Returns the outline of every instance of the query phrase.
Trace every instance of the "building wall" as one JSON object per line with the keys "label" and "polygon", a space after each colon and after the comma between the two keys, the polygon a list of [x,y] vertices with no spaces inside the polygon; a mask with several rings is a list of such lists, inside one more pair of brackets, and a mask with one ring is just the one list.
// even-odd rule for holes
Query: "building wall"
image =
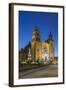
{"label": "building wall", "polygon": [[49,60],[49,44],[45,42],[42,42],[42,58],[45,63],[45,60]]}
{"label": "building wall", "polygon": [[42,56],[41,49],[42,51],[41,47],[42,49],[42,43],[40,42],[36,42],[36,46],[35,53],[36,51],[35,56],[36,61],[39,60],[37,61],[41,60]]}
{"label": "building wall", "polygon": [[54,42],[53,41],[49,41],[49,54],[51,62],[53,59],[54,61]]}
{"label": "building wall", "polygon": [[32,57],[33,63],[35,60],[35,47],[36,43],[34,42],[32,42],[31,45]]}
{"label": "building wall", "polygon": [[32,45],[32,56],[35,62],[36,61],[42,61],[42,59],[44,63],[46,60],[49,61],[51,56],[53,59],[54,57],[54,45],[52,48],[52,44],[51,44],[44,42],[33,42]]}

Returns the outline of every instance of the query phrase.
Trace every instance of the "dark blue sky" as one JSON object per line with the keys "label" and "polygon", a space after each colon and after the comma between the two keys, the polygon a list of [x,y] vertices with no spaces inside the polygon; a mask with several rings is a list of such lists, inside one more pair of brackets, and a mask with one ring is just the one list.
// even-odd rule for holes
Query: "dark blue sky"
{"label": "dark blue sky", "polygon": [[41,38],[41,41],[44,41],[48,39],[48,36],[50,32],[50,30],[53,36],[54,42],[55,56],[58,56],[58,13],[46,12],[38,12],[24,11],[19,11],[19,49],[22,48],[24,48],[29,42],[30,41],[32,40],[32,33],[33,31],[35,26],[37,26],[39,29],[40,34]]}

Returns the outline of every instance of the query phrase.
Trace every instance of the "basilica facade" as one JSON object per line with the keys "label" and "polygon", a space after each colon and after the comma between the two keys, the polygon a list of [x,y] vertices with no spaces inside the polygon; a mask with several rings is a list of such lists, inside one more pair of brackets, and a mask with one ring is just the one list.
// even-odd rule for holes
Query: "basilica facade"
{"label": "basilica facade", "polygon": [[[21,54],[23,56],[24,60],[24,62],[37,63],[44,63],[44,64],[48,63],[53,62],[54,58],[54,41],[52,35],[52,33],[50,32],[47,40],[45,41],[41,41],[40,35],[38,27],[35,27],[33,32],[32,35],[32,39],[30,43],[30,45],[28,45],[27,49],[24,51],[28,51],[27,52],[23,52],[23,54],[26,53],[24,54],[26,55],[24,59],[24,55]],[[44,35],[44,37],[45,37],[45,36]]]}
{"label": "basilica facade", "polygon": [[41,41],[40,35],[39,31],[37,27],[35,27],[35,28],[32,35],[31,49],[32,51],[32,57],[34,61],[35,63],[35,61],[44,62],[44,63],[49,62],[53,60],[54,60],[54,43],[53,38],[51,32],[50,33],[48,37],[48,40],[44,41]]}

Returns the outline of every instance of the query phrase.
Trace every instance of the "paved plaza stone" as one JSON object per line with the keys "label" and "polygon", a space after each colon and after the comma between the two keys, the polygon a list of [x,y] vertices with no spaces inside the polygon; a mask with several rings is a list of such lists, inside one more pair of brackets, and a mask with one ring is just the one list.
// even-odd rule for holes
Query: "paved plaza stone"
{"label": "paved plaza stone", "polygon": [[30,78],[43,78],[48,77],[46,78],[51,77],[58,77],[58,65],[46,65],[48,66],[44,66],[32,69],[20,72],[19,73],[19,79]]}

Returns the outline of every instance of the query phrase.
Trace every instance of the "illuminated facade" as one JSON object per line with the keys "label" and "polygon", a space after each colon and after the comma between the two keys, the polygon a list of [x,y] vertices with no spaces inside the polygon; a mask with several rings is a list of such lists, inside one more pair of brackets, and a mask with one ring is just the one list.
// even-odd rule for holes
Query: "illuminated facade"
{"label": "illuminated facade", "polygon": [[50,33],[47,41],[43,42],[42,40],[41,42],[40,35],[39,31],[37,27],[35,27],[35,28],[32,35],[31,49],[32,51],[32,58],[33,62],[46,63],[52,62],[54,59],[54,43],[51,32]]}
{"label": "illuminated facade", "polygon": [[[25,48],[21,49],[19,56],[20,61],[23,63],[23,62],[26,63],[45,63],[43,64],[49,63],[54,61],[54,43],[53,38],[51,32],[50,33],[48,37],[48,40],[44,41],[45,42],[41,41],[40,36],[40,35],[39,31],[37,27],[35,27],[33,32],[32,35],[32,40],[28,45],[27,44]],[[45,36],[44,35],[44,37],[45,37]]]}

